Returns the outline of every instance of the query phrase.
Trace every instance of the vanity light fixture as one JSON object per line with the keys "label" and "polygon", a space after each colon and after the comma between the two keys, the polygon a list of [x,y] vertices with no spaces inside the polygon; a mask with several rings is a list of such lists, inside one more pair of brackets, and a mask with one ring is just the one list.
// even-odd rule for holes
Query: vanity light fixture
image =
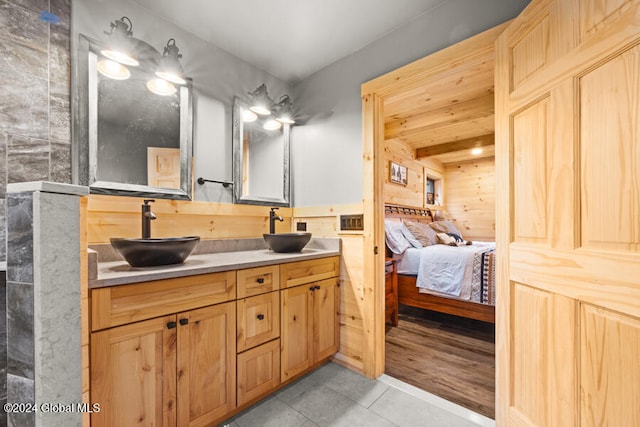
{"label": "vanity light fixture", "polygon": [[255,91],[248,93],[251,97],[251,103],[250,110],[260,115],[270,115],[273,103],[268,94],[267,86],[263,83]]}
{"label": "vanity light fixture", "polygon": [[290,95],[283,95],[280,100],[276,106],[276,120],[281,123],[286,124],[293,124],[296,122],[293,118],[293,102],[289,96]]}
{"label": "vanity light fixture", "polygon": [[169,96],[175,94],[177,91],[176,87],[170,82],[164,79],[160,78],[153,78],[148,81],[146,85],[149,90],[153,93],[162,96]]}
{"label": "vanity light fixture", "polygon": [[172,38],[168,40],[167,44],[164,48],[163,54],[155,74],[159,77],[173,83],[180,85],[185,85],[186,83],[182,67],[180,61],[183,55],[179,53],[179,49],[175,43],[175,39]]}
{"label": "vanity light fixture", "polygon": [[[249,111],[243,111],[243,121],[248,122],[257,120],[258,116],[264,116],[265,120],[262,127],[267,130],[276,130],[281,128],[282,124],[294,124],[293,113],[293,102],[289,95],[283,95],[277,104],[269,97],[266,84],[262,83],[254,92],[249,92],[250,98]],[[253,112],[253,117],[248,114]],[[271,116],[272,112],[274,116]]]}
{"label": "vanity light fixture", "polygon": [[105,57],[124,65],[134,66],[138,66],[139,62],[134,51],[132,36],[132,21],[126,16],[111,23],[110,27],[111,31],[104,33],[108,36],[105,48],[101,50],[101,54]]}
{"label": "vanity light fixture", "polygon": [[275,130],[279,129],[283,125],[277,120],[273,119],[269,119],[263,124],[263,128],[267,130]]}
{"label": "vanity light fixture", "polygon": [[258,117],[257,114],[252,111],[248,109],[242,108],[242,121],[248,123],[256,121]]}
{"label": "vanity light fixture", "polygon": [[96,67],[97,71],[103,75],[109,78],[116,80],[125,80],[129,78],[131,74],[128,68],[121,64],[115,61],[108,59],[102,59],[96,63]]}

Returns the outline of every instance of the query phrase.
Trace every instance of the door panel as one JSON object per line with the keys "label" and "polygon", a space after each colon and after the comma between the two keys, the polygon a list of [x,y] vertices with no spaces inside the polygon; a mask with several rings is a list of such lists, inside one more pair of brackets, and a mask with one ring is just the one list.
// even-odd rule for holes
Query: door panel
{"label": "door panel", "polygon": [[535,0],[514,20],[496,42],[496,181],[510,183],[497,188],[498,305],[497,310],[497,424],[543,426],[640,425],[640,169],[640,0]]}
{"label": "door panel", "polygon": [[640,125],[637,121],[640,102],[640,47],[636,46],[605,63],[580,78],[580,133],[582,213],[582,246],[588,248],[638,252],[640,248],[640,202],[639,198],[640,174],[640,155],[638,144],[640,137]]}
{"label": "door panel", "polygon": [[91,414],[91,425],[104,427],[144,425],[176,426],[176,387],[175,382],[176,356],[176,328],[168,329],[166,325],[175,320],[175,316],[168,316],[92,333],[91,338],[91,401],[101,405],[101,411]]}
{"label": "door panel", "polygon": [[178,376],[178,426],[202,426],[207,425],[235,408],[236,351],[235,340],[235,301],[178,314]]}
{"label": "door panel", "polygon": [[514,133],[519,137],[514,140],[514,158],[513,162],[514,176],[514,186],[518,189],[520,197],[514,199],[515,241],[545,242],[547,238],[547,217],[546,213],[547,191],[547,146],[548,98],[543,98],[514,115],[513,123]]}
{"label": "door panel", "polygon": [[339,343],[339,326],[338,322],[339,318],[338,314],[339,308],[339,289],[337,285],[337,278],[321,281],[316,283],[316,289],[313,293],[314,305],[315,326],[314,337],[314,346],[316,357],[316,362],[330,356],[338,351]]}
{"label": "door panel", "polygon": [[312,366],[314,361],[313,356],[313,296],[311,288],[314,284],[309,284],[286,289],[281,292],[281,309],[282,317],[281,344],[282,348],[281,361],[281,381],[283,382]]}
{"label": "door panel", "polygon": [[585,425],[603,425],[602,420],[607,420],[608,425],[628,425],[627,420],[640,420],[640,350],[640,319],[622,315],[608,310],[585,304],[581,308],[581,338],[582,346],[580,350],[581,358],[581,416]]}

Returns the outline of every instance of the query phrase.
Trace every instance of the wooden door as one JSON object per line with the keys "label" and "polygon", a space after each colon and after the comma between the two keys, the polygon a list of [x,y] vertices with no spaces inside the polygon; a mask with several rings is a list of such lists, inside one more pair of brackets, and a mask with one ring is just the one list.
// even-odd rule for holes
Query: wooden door
{"label": "wooden door", "polygon": [[147,147],[147,170],[148,180],[147,185],[152,187],[180,189],[180,184],[181,173],[180,164],[180,148],[175,148]]}
{"label": "wooden door", "polygon": [[175,316],[166,316],[97,332],[91,334],[91,401],[100,404],[100,412],[91,413],[91,426],[96,427],[143,426],[176,426],[176,327],[168,328],[168,324],[175,321]]}
{"label": "wooden door", "polygon": [[209,425],[236,407],[236,358],[235,333],[236,307],[235,302],[229,302],[177,314],[178,326],[178,355],[177,360],[178,374],[177,378],[178,400],[178,423],[180,427]]}
{"label": "wooden door", "polygon": [[313,293],[314,311],[314,335],[313,335],[315,362],[326,358],[337,352],[339,347],[339,319],[338,315],[339,307],[339,296],[338,279],[334,278],[314,283],[315,289]]}
{"label": "wooden door", "polygon": [[498,288],[497,324],[497,424],[504,426],[625,426],[640,425],[640,0],[533,0],[498,39],[496,58],[496,170],[498,186],[497,196]]}
{"label": "wooden door", "polygon": [[282,317],[281,330],[281,378],[282,382],[309,368],[313,365],[313,324],[312,287],[316,284],[312,283],[286,289],[281,292],[281,313]]}

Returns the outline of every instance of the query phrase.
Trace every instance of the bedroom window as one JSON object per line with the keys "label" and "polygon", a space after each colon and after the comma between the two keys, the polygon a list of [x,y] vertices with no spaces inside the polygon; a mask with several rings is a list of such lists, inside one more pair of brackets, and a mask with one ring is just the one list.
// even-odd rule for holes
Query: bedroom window
{"label": "bedroom window", "polygon": [[437,205],[442,206],[444,203],[443,191],[444,187],[444,181],[442,175],[434,171],[430,171],[425,170],[425,206],[430,206]]}

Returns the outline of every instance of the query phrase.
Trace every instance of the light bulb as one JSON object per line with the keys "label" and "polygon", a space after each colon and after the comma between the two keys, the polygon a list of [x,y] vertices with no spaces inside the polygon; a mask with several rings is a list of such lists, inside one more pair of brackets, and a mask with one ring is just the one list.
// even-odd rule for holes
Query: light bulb
{"label": "light bulb", "polygon": [[127,67],[126,67],[120,63],[113,61],[109,59],[103,59],[97,62],[96,68],[98,72],[107,77],[112,79],[119,80],[125,80],[129,78],[131,74]]}
{"label": "light bulb", "polygon": [[267,130],[276,130],[280,128],[281,127],[281,123],[276,120],[272,119],[269,119],[264,123],[263,128]]}
{"label": "light bulb", "polygon": [[257,115],[253,112],[247,109],[242,108],[242,118],[243,122],[254,122],[256,119],[257,121]]}
{"label": "light bulb", "polygon": [[177,90],[175,86],[171,83],[165,80],[158,78],[153,78],[147,82],[147,88],[152,92],[158,95],[163,96],[167,96],[175,94]]}

